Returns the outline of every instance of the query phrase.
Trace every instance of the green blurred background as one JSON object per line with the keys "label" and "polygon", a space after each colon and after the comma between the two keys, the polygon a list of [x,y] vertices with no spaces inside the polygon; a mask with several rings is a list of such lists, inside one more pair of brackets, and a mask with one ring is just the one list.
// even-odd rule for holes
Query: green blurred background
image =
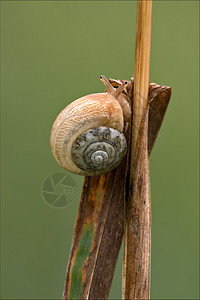
{"label": "green blurred background", "polygon": [[[136,1],[1,1],[1,32],[2,132],[2,182],[1,223],[2,298],[39,299],[61,299],[73,232],[84,177],[69,174],[75,181],[78,189],[75,199],[65,208],[56,208],[49,205],[43,200],[41,193],[42,185],[46,177],[57,172],[65,172],[56,162],[50,150],[49,139],[52,124],[57,115],[67,104],[83,95],[103,91],[104,87],[99,79],[99,74],[118,79],[129,79],[133,75],[136,19]],[[152,240],[151,295],[152,299],[198,299],[198,272],[199,266],[198,253],[198,182],[198,140],[199,28],[199,1],[154,1],[153,8],[150,80],[159,84],[173,86],[172,98],[161,130],[150,159],[152,206]],[[121,298],[121,278],[122,250],[117,265],[109,298]]]}

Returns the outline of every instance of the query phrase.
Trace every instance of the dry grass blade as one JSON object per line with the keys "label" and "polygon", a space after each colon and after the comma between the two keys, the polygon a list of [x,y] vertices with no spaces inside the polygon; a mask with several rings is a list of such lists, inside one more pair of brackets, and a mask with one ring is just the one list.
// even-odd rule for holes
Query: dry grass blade
{"label": "dry grass blade", "polygon": [[73,240],[71,254],[69,261],[65,286],[63,295],[63,299],[106,299],[108,296],[114,272],[114,270],[121,244],[123,233],[123,204],[124,191],[123,189],[125,177],[126,162],[124,161],[118,168],[111,172],[100,176],[92,177],[86,177],[82,193],[80,205],[78,213]]}
{"label": "dry grass blade", "polygon": [[126,299],[150,299],[150,272],[151,220],[150,193],[149,170],[148,157],[152,150],[164,117],[171,95],[171,88],[150,83],[149,88],[149,94],[148,105],[143,115],[143,118],[141,123],[137,141],[137,145],[135,155],[135,164],[134,173],[128,193],[128,200],[126,203],[126,208],[125,249],[125,257],[123,279],[123,297]]}

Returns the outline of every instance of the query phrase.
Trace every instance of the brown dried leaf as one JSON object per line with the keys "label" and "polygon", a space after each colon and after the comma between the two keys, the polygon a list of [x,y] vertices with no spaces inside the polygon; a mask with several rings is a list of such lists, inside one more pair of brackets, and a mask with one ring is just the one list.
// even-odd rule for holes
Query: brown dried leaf
{"label": "brown dried leaf", "polygon": [[[125,160],[118,168],[109,173],[93,177],[86,177],[83,187],[81,199],[74,234],[71,253],[68,266],[63,299],[106,299],[108,296],[114,272],[114,270],[121,244],[123,233],[124,216],[123,213],[123,198],[124,190],[123,190],[126,166]],[[89,248],[86,255],[83,254],[81,248],[83,245],[80,240],[84,241],[84,246]],[[90,228],[90,235],[85,236],[85,228]],[[79,276],[74,275],[75,271]]]}

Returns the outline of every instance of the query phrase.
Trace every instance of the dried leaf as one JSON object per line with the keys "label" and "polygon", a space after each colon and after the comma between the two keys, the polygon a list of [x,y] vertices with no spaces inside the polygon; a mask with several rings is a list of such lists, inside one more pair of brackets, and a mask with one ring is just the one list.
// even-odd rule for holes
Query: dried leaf
{"label": "dried leaf", "polygon": [[123,162],[118,168],[109,173],[99,176],[85,178],[75,229],[72,246],[71,255],[69,261],[63,299],[106,299],[108,296],[114,272],[114,270],[121,244],[123,233],[124,216],[123,213],[123,192],[126,164]]}
{"label": "dried leaf", "polygon": [[148,152],[150,156],[150,154],[156,139],[162,123],[166,112],[167,107],[169,103],[171,95],[171,87],[165,86],[161,86],[154,83],[150,83],[149,88],[149,113],[148,134]]}

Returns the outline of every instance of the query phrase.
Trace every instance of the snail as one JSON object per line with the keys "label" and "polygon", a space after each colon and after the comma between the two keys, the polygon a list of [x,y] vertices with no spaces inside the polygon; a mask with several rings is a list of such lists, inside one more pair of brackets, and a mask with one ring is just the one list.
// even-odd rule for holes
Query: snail
{"label": "snail", "polygon": [[50,142],[53,154],[58,163],[67,170],[73,173],[86,176],[93,176],[106,173],[117,167],[126,154],[127,144],[123,131],[125,124],[129,121],[131,114],[130,106],[126,96],[123,92],[127,85],[127,81],[115,88],[103,75],[99,77],[106,87],[106,92],[87,95],[76,100],[67,106],[57,117],[53,125],[51,133]]}

